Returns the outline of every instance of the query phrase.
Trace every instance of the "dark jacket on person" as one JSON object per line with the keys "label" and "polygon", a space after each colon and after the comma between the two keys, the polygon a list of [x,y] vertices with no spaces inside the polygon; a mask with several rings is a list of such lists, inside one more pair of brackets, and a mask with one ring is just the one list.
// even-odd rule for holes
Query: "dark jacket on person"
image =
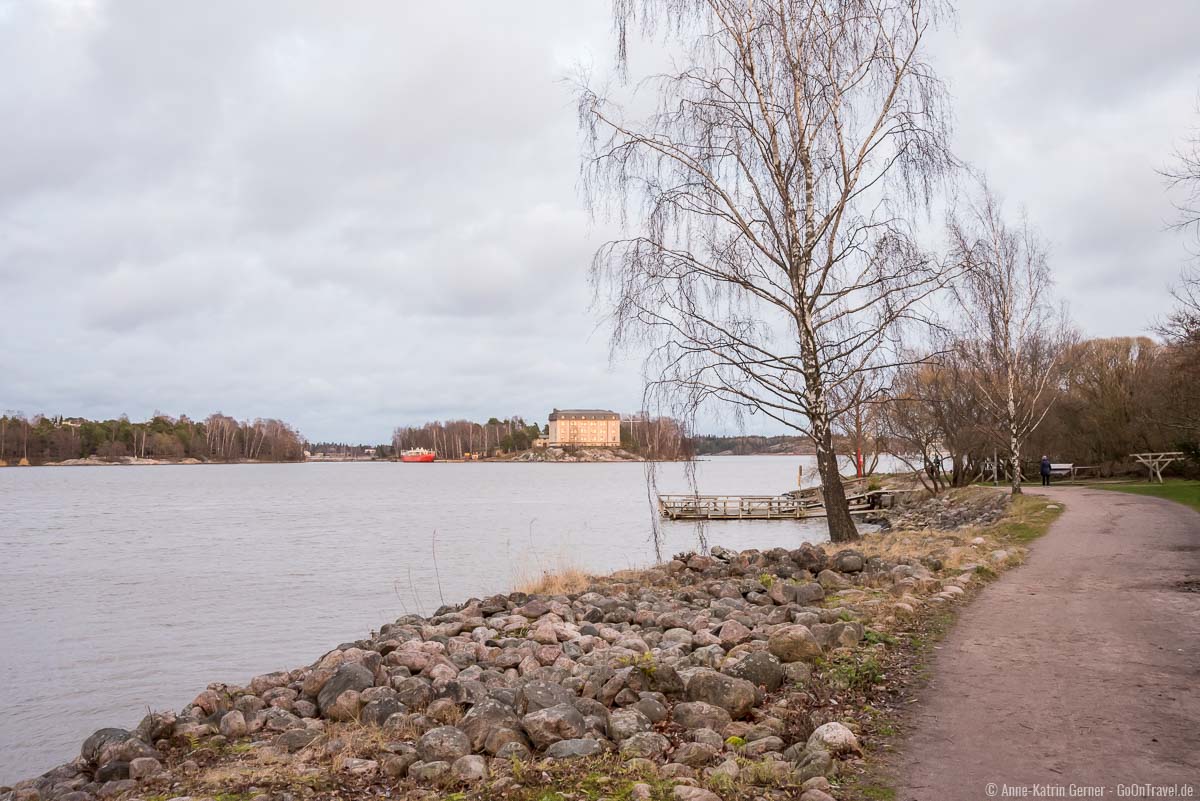
{"label": "dark jacket on person", "polygon": [[1051,474],[1051,463],[1048,458],[1044,457],[1040,463],[1040,475],[1047,476]]}

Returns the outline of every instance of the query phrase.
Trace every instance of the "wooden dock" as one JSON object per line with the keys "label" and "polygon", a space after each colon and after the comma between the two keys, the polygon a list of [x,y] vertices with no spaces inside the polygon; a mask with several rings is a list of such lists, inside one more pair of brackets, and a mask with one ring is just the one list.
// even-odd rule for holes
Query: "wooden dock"
{"label": "wooden dock", "polygon": [[[774,496],[674,494],[658,496],[659,513],[665,519],[676,520],[801,519],[826,517],[819,487]],[[869,491],[851,491],[847,493],[851,513],[862,513],[879,507],[881,498],[889,492],[883,490]]]}

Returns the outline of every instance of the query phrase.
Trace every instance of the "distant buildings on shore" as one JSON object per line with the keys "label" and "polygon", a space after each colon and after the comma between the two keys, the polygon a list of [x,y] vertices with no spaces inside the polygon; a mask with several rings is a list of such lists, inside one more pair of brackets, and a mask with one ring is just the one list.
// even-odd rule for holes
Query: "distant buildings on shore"
{"label": "distant buildings on shore", "polygon": [[548,419],[548,430],[547,444],[551,447],[573,446],[617,448],[621,445],[620,415],[614,411],[593,409],[554,409]]}

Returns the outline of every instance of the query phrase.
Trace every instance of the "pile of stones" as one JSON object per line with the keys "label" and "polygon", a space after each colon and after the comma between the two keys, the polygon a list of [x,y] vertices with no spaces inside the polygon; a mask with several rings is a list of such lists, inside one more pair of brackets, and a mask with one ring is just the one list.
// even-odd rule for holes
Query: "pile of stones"
{"label": "pile of stones", "polygon": [[871,520],[888,528],[900,530],[925,530],[950,531],[968,528],[982,528],[996,523],[1008,512],[1011,496],[1004,493],[982,491],[968,495],[963,493],[945,494],[924,498],[916,502],[900,505],[886,512],[878,513],[878,519]]}
{"label": "pile of stones", "polygon": [[381,786],[468,787],[497,779],[500,768],[517,760],[571,760],[608,754],[649,768],[658,776],[694,785],[721,773],[735,781],[748,764],[769,783],[808,788],[805,799],[821,799],[840,762],[859,753],[859,742],[848,727],[833,719],[811,731],[789,723],[793,689],[809,681],[813,663],[835,649],[858,648],[865,635],[864,621],[883,595],[910,612],[924,594],[946,599],[962,592],[962,577],[941,581],[922,565],[890,565],[851,549],[830,555],[808,544],[797,549],[735,552],[715,546],[708,555],[688,553],[650,570],[598,579],[586,592],[560,596],[498,595],[440,609],[431,617],[405,616],[360,641],[340,645],[306,668],[257,676],[243,686],[212,684],[179,713],[150,713],[134,730],[104,728],[88,738],[76,760],[0,794],[0,801],[84,801],[113,797],[165,796],[195,766],[188,749],[233,747],[272,753],[279,760],[300,760],[315,749],[329,749],[340,724],[377,727],[379,746],[371,755],[339,760],[337,769]]}

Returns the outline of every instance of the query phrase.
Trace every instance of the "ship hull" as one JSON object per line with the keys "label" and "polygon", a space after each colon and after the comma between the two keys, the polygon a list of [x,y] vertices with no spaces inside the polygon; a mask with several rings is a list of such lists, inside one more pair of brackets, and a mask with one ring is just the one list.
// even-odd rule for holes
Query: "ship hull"
{"label": "ship hull", "polygon": [[401,461],[407,463],[421,463],[434,462],[436,457],[432,452],[427,454],[416,454],[410,455],[406,454],[402,454],[400,458]]}

